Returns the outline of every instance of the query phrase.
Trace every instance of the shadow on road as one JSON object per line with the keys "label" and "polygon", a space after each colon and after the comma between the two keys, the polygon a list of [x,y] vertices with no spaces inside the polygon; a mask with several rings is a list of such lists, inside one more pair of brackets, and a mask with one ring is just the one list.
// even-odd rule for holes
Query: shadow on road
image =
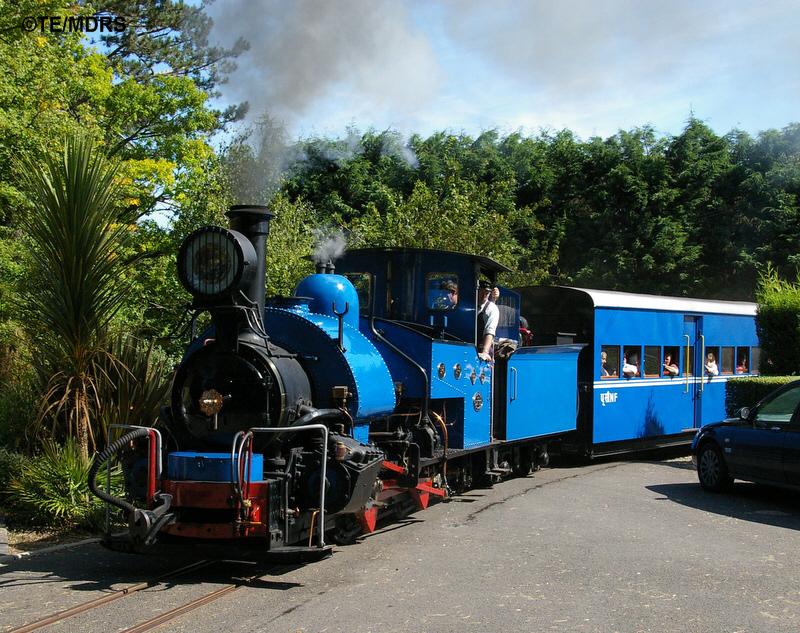
{"label": "shadow on road", "polygon": [[730,492],[724,494],[710,493],[703,490],[698,483],[686,483],[664,484],[645,486],[648,490],[662,495],[670,501],[689,507],[740,520],[796,530],[800,528],[800,493],[752,483],[736,481]]}

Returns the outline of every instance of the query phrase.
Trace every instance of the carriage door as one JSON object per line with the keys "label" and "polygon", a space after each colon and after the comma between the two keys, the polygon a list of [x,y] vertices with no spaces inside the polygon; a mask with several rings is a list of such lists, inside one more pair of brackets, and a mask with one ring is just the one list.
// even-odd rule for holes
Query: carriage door
{"label": "carriage door", "polygon": [[684,393],[689,394],[694,402],[694,411],[693,428],[700,428],[703,423],[704,397],[703,399],[704,387],[703,381],[705,349],[703,333],[703,316],[684,315],[684,346],[682,352],[682,373],[684,381]]}
{"label": "carriage door", "polygon": [[692,420],[688,420],[684,428],[700,428],[703,417],[703,413],[700,395],[700,388],[697,382],[697,377],[704,375],[697,363],[702,363],[701,359],[703,351],[701,342],[702,338],[702,317],[683,315],[683,348],[681,352],[681,374],[683,378],[683,393],[692,399],[692,406],[693,415]]}

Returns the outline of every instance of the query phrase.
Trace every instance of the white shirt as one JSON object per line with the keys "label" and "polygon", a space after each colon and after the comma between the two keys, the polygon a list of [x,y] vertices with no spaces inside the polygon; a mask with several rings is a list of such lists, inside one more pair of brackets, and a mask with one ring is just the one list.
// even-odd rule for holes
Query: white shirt
{"label": "white shirt", "polygon": [[496,333],[496,329],[499,321],[499,310],[496,304],[494,304],[488,297],[480,309],[479,313],[485,313],[486,317],[486,324],[481,337],[491,334],[493,337]]}

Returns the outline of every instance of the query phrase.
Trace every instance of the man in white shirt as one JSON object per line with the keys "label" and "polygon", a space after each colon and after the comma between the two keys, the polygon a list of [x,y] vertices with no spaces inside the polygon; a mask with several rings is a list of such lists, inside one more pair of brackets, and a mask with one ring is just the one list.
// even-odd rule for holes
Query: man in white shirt
{"label": "man in white shirt", "polygon": [[491,299],[493,285],[484,279],[479,282],[478,302],[479,306],[478,319],[478,355],[480,359],[486,362],[493,362],[494,350],[493,344],[499,319],[499,310],[497,306]]}

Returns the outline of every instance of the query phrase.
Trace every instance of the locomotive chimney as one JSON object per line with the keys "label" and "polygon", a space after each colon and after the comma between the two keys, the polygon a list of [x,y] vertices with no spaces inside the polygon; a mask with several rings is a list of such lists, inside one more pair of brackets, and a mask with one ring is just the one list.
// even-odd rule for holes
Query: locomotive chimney
{"label": "locomotive chimney", "polygon": [[315,268],[317,274],[334,274],[335,270],[335,266],[330,258],[327,262],[323,261],[316,262]]}
{"label": "locomotive chimney", "polygon": [[259,316],[263,317],[266,281],[266,240],[269,233],[270,222],[276,215],[267,206],[259,205],[235,205],[226,214],[230,219],[230,228],[245,235],[254,246],[257,256],[255,280],[247,294],[249,299],[259,306]]}

